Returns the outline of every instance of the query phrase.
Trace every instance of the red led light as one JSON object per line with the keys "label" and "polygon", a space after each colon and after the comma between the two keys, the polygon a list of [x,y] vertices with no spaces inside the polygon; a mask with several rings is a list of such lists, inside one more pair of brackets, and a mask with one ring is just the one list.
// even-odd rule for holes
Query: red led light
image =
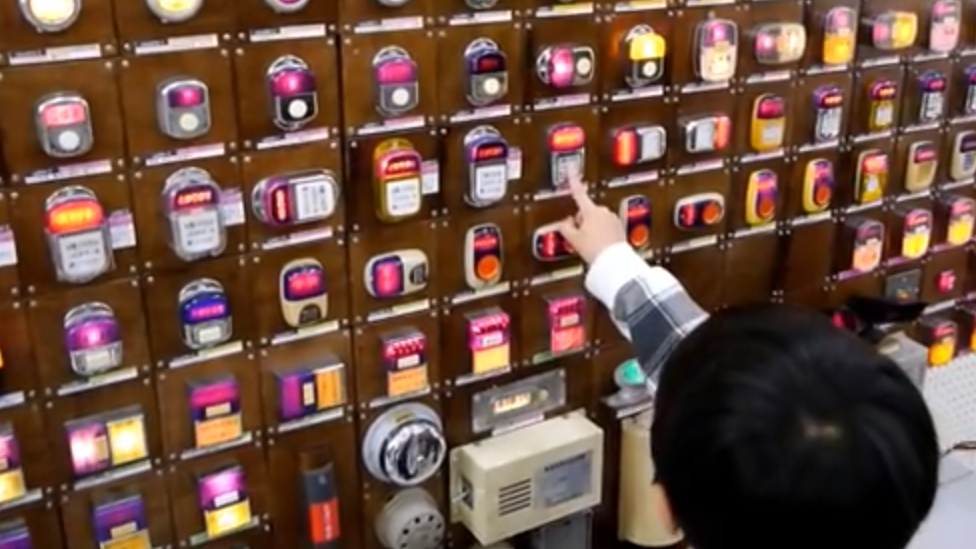
{"label": "red led light", "polygon": [[323,287],[323,278],[320,272],[314,271],[307,271],[291,275],[288,280],[288,289],[290,293],[303,296],[320,293]]}
{"label": "red led light", "polygon": [[844,317],[841,313],[834,313],[832,316],[832,323],[836,328],[845,329],[847,328]]}
{"label": "red led light", "polygon": [[768,34],[762,34],[757,37],[756,46],[757,49],[762,52],[768,52],[774,50],[776,45],[776,41],[774,37]]}
{"label": "red led light", "polygon": [[483,161],[500,159],[507,156],[507,147],[501,144],[497,144],[495,145],[487,145],[479,147],[476,150],[474,156],[475,161]]}
{"label": "red led light", "polygon": [[411,83],[416,80],[417,66],[413,61],[407,60],[399,60],[386,63],[379,67],[377,74],[377,80],[382,84],[394,84]]}
{"label": "red led light", "polygon": [[614,137],[613,150],[613,156],[615,163],[619,166],[630,166],[637,162],[638,154],[638,138],[635,130],[622,130],[617,132]]}
{"label": "red led light", "polygon": [[954,216],[959,216],[971,213],[976,209],[976,202],[969,199],[960,199],[953,202],[950,208],[951,214]]}
{"label": "red led light", "polygon": [[919,227],[924,227],[930,224],[930,219],[926,212],[916,212],[907,216],[905,220],[905,230],[910,231]]}
{"label": "red led light", "polygon": [[503,62],[500,56],[492,55],[485,55],[478,59],[476,68],[477,72],[482,73],[496,72],[503,69]]}
{"label": "red led light", "polygon": [[473,244],[474,249],[479,251],[492,250],[498,247],[499,241],[498,237],[492,234],[483,234],[476,238]]}
{"label": "red led light", "polygon": [[762,118],[779,118],[784,116],[785,108],[785,101],[779,97],[774,99],[766,99],[761,102],[758,108],[758,116]]}
{"label": "red led light", "polygon": [[78,201],[57,206],[47,213],[46,225],[49,230],[54,233],[72,232],[99,226],[104,220],[104,212],[101,206],[93,201]]}
{"label": "red led light", "polygon": [[885,84],[876,87],[874,93],[874,97],[878,99],[889,99],[895,96],[897,92],[897,88],[892,84]]}
{"label": "red led light", "polygon": [[889,38],[890,34],[888,26],[884,24],[880,23],[875,23],[872,29],[872,35],[873,41],[877,43],[885,41]]}
{"label": "red led light", "polygon": [[914,158],[915,162],[926,162],[931,161],[935,159],[937,155],[935,149],[929,148],[924,148],[916,151]]}
{"label": "red led light", "polygon": [[196,107],[201,105],[204,101],[204,92],[200,87],[187,85],[178,88],[169,94],[170,106],[180,108]]}
{"label": "red led light", "polygon": [[868,171],[875,172],[882,171],[887,168],[887,157],[882,155],[877,155],[875,156],[871,156],[865,159],[863,163],[863,168]]}
{"label": "red led light", "polygon": [[927,91],[931,91],[935,92],[944,90],[946,86],[946,80],[942,78],[935,78],[928,80],[925,84],[925,88]]}
{"label": "red led light", "polygon": [[413,338],[391,342],[385,346],[384,352],[386,359],[394,359],[419,354],[423,352],[425,348],[425,338],[419,336]]}
{"label": "red led light", "polygon": [[294,92],[301,91],[302,87],[302,81],[301,77],[295,74],[289,74],[284,76],[282,80],[282,84],[285,90],[289,92]]}
{"label": "red led light", "polygon": [[505,330],[509,324],[509,317],[505,314],[498,314],[473,320],[470,325],[471,332],[475,335],[480,335],[487,332],[490,333]]}
{"label": "red led light", "polygon": [[79,103],[69,103],[65,104],[47,106],[42,113],[42,119],[45,126],[54,127],[69,125],[85,122],[87,117],[85,107]]}
{"label": "red led light", "polygon": [[548,307],[550,316],[555,317],[562,317],[561,320],[566,321],[567,317],[574,316],[578,319],[581,307],[581,301],[576,298],[566,298],[552,301]]}
{"label": "red led light", "polygon": [[697,214],[695,205],[689,204],[682,207],[679,215],[681,222],[683,226],[690,227],[695,225]]}
{"label": "red led light", "polygon": [[543,238],[543,250],[542,252],[544,256],[551,257],[557,255],[558,243],[558,238],[556,233],[547,233]]}
{"label": "red led light", "polygon": [[564,48],[558,48],[552,52],[551,62],[552,80],[557,81],[562,81],[572,76],[575,71],[575,65],[572,52],[568,49]]}
{"label": "red led light", "polygon": [[829,108],[839,106],[843,100],[843,96],[840,94],[830,94],[822,97],[821,102],[821,106],[825,108]]}
{"label": "red led light", "polygon": [[272,90],[274,94],[287,96],[302,93],[314,92],[316,87],[314,76],[307,72],[302,70],[288,70],[276,74],[272,82]]}
{"label": "red led light", "polygon": [[639,203],[628,206],[627,213],[628,219],[639,219],[645,217],[649,213],[650,209],[646,204]]}
{"label": "red led light", "polygon": [[938,279],[938,288],[940,293],[949,293],[955,288],[956,282],[956,274],[952,271],[945,271],[940,273]]}
{"label": "red led light", "polygon": [[174,200],[174,206],[178,209],[188,208],[203,205],[207,205],[215,202],[215,194],[213,189],[196,189],[178,192]]}
{"label": "red led light", "polygon": [[271,215],[274,220],[279,223],[286,223],[291,219],[290,210],[290,194],[286,188],[281,187],[272,191],[271,196]]}
{"label": "red led light", "polygon": [[415,174],[420,171],[420,161],[414,154],[406,154],[390,158],[383,163],[383,173],[389,177],[393,176]]}
{"label": "red led light", "polygon": [[99,345],[102,341],[102,331],[97,328],[93,328],[83,331],[82,337],[87,345],[92,346]]}
{"label": "red led light", "polygon": [[198,307],[195,307],[190,310],[190,318],[194,320],[203,320],[210,319],[226,315],[226,306],[221,303]]}
{"label": "red led light", "polygon": [[376,273],[376,284],[378,291],[381,295],[386,295],[396,293],[399,289],[401,281],[401,275],[400,270],[397,265],[390,263],[386,263],[379,266]]}
{"label": "red led light", "polygon": [[841,28],[847,28],[850,24],[849,16],[847,10],[841,9],[833,13],[831,23],[834,27]]}
{"label": "red led light", "polygon": [[933,334],[935,338],[940,339],[954,337],[956,329],[955,324],[950,322],[946,322],[936,326],[933,330]]}
{"label": "red led light", "polygon": [[551,133],[549,139],[549,146],[552,151],[564,151],[582,148],[585,143],[585,132],[580,126],[569,126],[560,128]]}
{"label": "red led light", "polygon": [[883,224],[871,222],[863,225],[857,230],[858,239],[862,241],[874,240],[875,239],[880,239],[883,233]]}

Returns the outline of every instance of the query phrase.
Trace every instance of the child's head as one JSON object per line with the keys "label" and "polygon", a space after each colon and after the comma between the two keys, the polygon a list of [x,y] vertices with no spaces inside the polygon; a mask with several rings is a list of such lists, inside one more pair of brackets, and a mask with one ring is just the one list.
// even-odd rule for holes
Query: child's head
{"label": "child's head", "polygon": [[818,313],[784,306],[762,306],[721,312],[713,315],[679,345],[664,368],[657,393],[652,448],[658,479],[677,521],[695,549],[904,549],[932,506],[938,482],[939,449],[934,425],[922,396],[896,364],[853,335],[836,328]]}

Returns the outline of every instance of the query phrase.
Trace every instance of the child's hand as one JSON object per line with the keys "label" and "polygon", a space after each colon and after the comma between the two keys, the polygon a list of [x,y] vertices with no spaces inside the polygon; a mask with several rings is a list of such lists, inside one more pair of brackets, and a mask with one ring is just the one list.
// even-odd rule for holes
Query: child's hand
{"label": "child's hand", "polygon": [[604,250],[618,243],[627,243],[626,235],[622,222],[619,217],[607,208],[594,203],[587,193],[587,188],[578,177],[573,177],[569,184],[572,196],[578,208],[578,213],[562,222],[559,227],[560,232],[588,265],[593,263]]}

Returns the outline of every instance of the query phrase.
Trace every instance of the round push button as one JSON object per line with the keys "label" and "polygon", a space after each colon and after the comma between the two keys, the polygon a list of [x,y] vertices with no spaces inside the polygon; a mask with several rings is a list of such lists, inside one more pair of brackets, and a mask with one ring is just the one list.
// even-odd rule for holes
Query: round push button
{"label": "round push button", "polygon": [[184,132],[191,133],[200,129],[201,125],[201,120],[197,115],[190,113],[184,113],[178,117],[178,127]]}
{"label": "round push button", "polygon": [[288,115],[293,119],[301,119],[307,117],[310,111],[309,105],[305,101],[299,100],[295,100],[290,102],[287,108]]}
{"label": "round push button", "polygon": [[77,151],[81,145],[81,137],[78,132],[69,130],[61,132],[57,137],[57,142],[58,146],[62,151],[69,152]]}

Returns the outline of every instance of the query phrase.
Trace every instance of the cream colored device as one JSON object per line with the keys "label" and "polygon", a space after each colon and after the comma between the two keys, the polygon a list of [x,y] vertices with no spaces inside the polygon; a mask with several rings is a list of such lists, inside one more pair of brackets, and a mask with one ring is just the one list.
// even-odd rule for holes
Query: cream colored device
{"label": "cream colored device", "polygon": [[587,419],[583,411],[577,411],[513,431],[454,449],[450,456],[451,521],[463,523],[481,545],[489,545],[600,504],[602,498],[603,430]]}
{"label": "cream colored device", "polygon": [[377,539],[385,549],[439,549],[444,546],[445,528],[444,519],[437,507],[436,501],[424,490],[417,488],[411,488],[397,493],[386,504],[378,516],[374,526]]}
{"label": "cream colored device", "polygon": [[618,539],[640,547],[662,547],[675,545],[683,539],[682,533],[674,528],[663,505],[663,497],[658,497],[649,489],[654,482],[655,468],[649,454],[650,444],[650,434],[653,417],[651,410],[626,418],[621,423],[620,474],[618,518]]}

